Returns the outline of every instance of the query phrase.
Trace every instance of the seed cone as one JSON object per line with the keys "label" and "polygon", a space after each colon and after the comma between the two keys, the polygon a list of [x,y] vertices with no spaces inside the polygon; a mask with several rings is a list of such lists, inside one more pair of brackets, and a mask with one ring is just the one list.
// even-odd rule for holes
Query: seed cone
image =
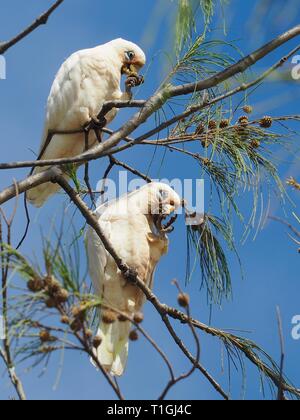
{"label": "seed cone", "polygon": [[220,128],[223,129],[228,127],[230,123],[228,119],[225,119],[221,120],[220,124]]}
{"label": "seed cone", "polygon": [[217,129],[217,125],[216,121],[212,120],[210,121],[209,122],[208,127],[210,130],[214,130]]}
{"label": "seed cone", "polygon": [[88,339],[92,338],[93,336],[93,332],[89,329],[85,331],[85,334]]}
{"label": "seed cone", "polygon": [[180,293],[178,296],[178,303],[180,306],[185,308],[189,306],[190,302],[190,298],[189,295],[188,295],[184,293]]}
{"label": "seed cone", "polygon": [[268,116],[263,117],[260,121],[260,126],[263,128],[270,128],[272,126],[273,122],[273,121],[272,117]]}
{"label": "seed cone", "polygon": [[134,341],[132,342],[138,341],[139,337],[138,332],[136,330],[132,330],[134,331],[131,331],[129,337],[130,341]]}
{"label": "seed cone", "polygon": [[243,107],[243,111],[248,114],[251,114],[253,111],[253,107],[248,105],[247,105]]}
{"label": "seed cone", "polygon": [[81,322],[82,324],[85,321],[86,317],[86,310],[85,306],[81,305],[79,306],[74,306],[71,310],[73,316],[75,320],[77,320]]}
{"label": "seed cone", "polygon": [[39,335],[41,342],[45,343],[50,341],[51,336],[49,332],[50,331],[45,330],[43,331],[41,331]]}
{"label": "seed cone", "polygon": [[49,297],[45,302],[47,308],[52,309],[56,307],[57,306],[56,302],[53,298]]}
{"label": "seed cone", "polygon": [[102,342],[102,338],[100,336],[96,336],[95,338],[94,336],[93,343],[93,347],[96,349],[98,349],[100,346]]}
{"label": "seed cone", "polygon": [[114,311],[110,310],[104,310],[102,314],[102,319],[103,323],[108,324],[112,324],[117,321],[118,317],[116,313]]}
{"label": "seed cone", "polygon": [[28,281],[27,286],[28,290],[34,293],[37,293],[43,290],[44,288],[44,283],[40,278],[36,278]]}
{"label": "seed cone", "polygon": [[61,321],[62,324],[68,325],[70,324],[70,320],[68,316],[62,316]]}
{"label": "seed cone", "polygon": [[244,126],[247,126],[249,124],[249,120],[247,116],[243,116],[239,118],[239,123]]}
{"label": "seed cone", "polygon": [[68,291],[64,289],[62,289],[56,294],[56,298],[59,303],[66,303],[68,301],[69,295]]}
{"label": "seed cone", "polygon": [[136,313],[134,316],[134,320],[137,324],[141,324],[144,320],[144,316],[143,313],[139,312],[140,313]]}
{"label": "seed cone", "polygon": [[74,319],[70,326],[73,332],[78,332],[83,328],[83,324],[82,323],[79,319],[75,319],[75,321]]}

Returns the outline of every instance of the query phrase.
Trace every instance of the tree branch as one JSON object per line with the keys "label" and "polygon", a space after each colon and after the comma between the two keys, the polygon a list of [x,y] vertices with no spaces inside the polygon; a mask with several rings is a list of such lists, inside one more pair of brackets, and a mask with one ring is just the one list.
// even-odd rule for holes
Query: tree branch
{"label": "tree branch", "polygon": [[172,88],[170,92],[171,97],[190,94],[212,88],[246,70],[272,52],[292,39],[300,35],[300,25],[298,25],[282,34],[249,55],[242,59],[238,62],[206,80],[194,83],[186,84]]}
{"label": "tree branch", "polygon": [[[49,161],[22,163],[21,165],[17,164],[4,164],[0,165],[0,169],[12,169],[12,167],[30,167],[37,166],[60,165],[72,163],[84,163],[117,152],[111,149],[118,145],[122,140],[126,138],[167,102],[168,99],[174,97],[202,91],[216,86],[250,67],[274,50],[300,34],[300,24],[294,28],[284,33],[237,63],[209,78],[199,82],[178,86],[167,86],[158,91],[146,101],[138,101],[138,103],[122,101],[118,103],[119,107],[126,107],[136,105],[142,106],[141,110],[137,113],[125,124],[120,129],[113,133],[107,141],[84,153],[74,158],[62,159],[56,159]],[[135,140],[135,144],[139,144],[146,137],[152,136],[152,131]],[[199,105],[205,107],[210,105],[215,102],[209,101]],[[218,101],[229,96],[226,93],[217,99]],[[124,149],[133,146],[129,144],[124,146]],[[110,106],[115,106],[115,103],[111,103]],[[175,118],[175,123],[179,120]],[[236,93],[234,89],[232,94]],[[120,151],[124,150],[121,147]],[[243,90],[244,86],[240,88]]]}
{"label": "tree branch", "polygon": [[36,175],[30,176],[22,181],[14,183],[12,186],[4,190],[0,194],[0,206],[15,197],[31,189],[47,182],[51,182],[54,177],[56,172],[54,172],[55,168],[52,168],[47,170]]}
{"label": "tree branch", "polygon": [[46,24],[51,14],[62,4],[64,0],[57,0],[48,10],[39,17],[29,26],[23,31],[15,37],[11,39],[12,40],[0,44],[0,54],[3,54],[9,49],[25,38],[40,26]]}

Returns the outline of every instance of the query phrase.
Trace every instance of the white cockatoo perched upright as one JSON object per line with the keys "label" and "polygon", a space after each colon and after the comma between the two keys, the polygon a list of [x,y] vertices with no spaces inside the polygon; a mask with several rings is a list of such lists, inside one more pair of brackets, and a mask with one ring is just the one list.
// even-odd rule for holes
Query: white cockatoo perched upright
{"label": "white cockatoo perched upright", "polygon": [[[145,65],[146,59],[144,52],[134,43],[121,39],[117,39],[100,46],[76,52],[67,59],[61,67],[54,81],[48,100],[46,118],[39,159],[46,160],[73,157],[80,154],[86,150],[85,133],[70,135],[54,135],[48,145],[48,131],[61,132],[79,130],[92,121],[96,121],[104,103],[108,101],[119,100],[127,100],[131,99],[130,84],[130,79],[125,92],[121,92],[121,78],[123,74],[132,75],[137,75],[140,69]],[[48,183],[30,190],[27,194],[27,198],[34,206],[41,207],[48,198],[59,190],[59,185]],[[111,122],[116,115],[117,110],[113,109],[104,117],[107,123]],[[94,132],[90,132],[88,148],[95,146],[97,138]],[[48,168],[43,167],[35,169],[33,173],[36,174]]]}
{"label": "white cockatoo perched upright", "polygon": [[[139,277],[148,287],[152,288],[155,269],[162,256],[167,253],[169,244],[167,234],[172,231],[176,216],[163,226],[163,221],[182,205],[182,201],[175,191],[166,184],[158,183],[150,183],[139,190],[111,203],[99,207],[97,213],[100,227],[118,255],[129,267],[137,272]],[[131,322],[119,316],[113,309],[126,314],[131,319],[140,314],[145,301],[145,297],[142,291],[136,286],[126,281],[117,266],[114,260],[105,248],[96,232],[90,228],[87,233],[86,244],[89,263],[89,268],[96,295],[100,298],[102,304],[100,313],[101,321],[98,333],[102,341],[100,346],[95,351],[101,365],[111,374],[121,376],[124,372],[127,362],[130,331],[132,327]]]}

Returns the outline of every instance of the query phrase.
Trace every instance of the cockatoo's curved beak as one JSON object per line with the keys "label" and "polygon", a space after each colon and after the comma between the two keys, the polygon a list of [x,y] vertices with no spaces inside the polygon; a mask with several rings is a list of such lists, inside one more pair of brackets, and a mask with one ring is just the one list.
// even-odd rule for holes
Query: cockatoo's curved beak
{"label": "cockatoo's curved beak", "polygon": [[121,70],[122,74],[125,74],[130,77],[131,76],[137,76],[144,65],[144,63],[137,61],[139,60],[134,60],[136,61],[126,63],[123,65]]}

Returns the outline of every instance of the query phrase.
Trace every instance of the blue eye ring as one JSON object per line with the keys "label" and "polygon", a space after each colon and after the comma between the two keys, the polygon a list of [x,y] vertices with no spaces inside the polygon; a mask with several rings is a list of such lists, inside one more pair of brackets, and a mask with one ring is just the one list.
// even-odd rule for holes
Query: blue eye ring
{"label": "blue eye ring", "polygon": [[135,53],[132,51],[127,51],[125,54],[125,56],[128,61],[132,61],[135,57]]}

